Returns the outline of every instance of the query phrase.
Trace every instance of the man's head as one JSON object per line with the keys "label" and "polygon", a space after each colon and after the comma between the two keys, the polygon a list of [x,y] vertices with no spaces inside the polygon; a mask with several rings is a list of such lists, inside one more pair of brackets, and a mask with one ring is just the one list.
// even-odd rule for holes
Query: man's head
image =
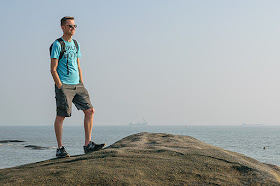
{"label": "man's head", "polygon": [[64,34],[67,35],[71,35],[71,36],[75,34],[75,32],[77,25],[75,25],[74,18],[75,17],[71,17],[68,16],[64,17],[61,19],[61,27],[62,29]]}

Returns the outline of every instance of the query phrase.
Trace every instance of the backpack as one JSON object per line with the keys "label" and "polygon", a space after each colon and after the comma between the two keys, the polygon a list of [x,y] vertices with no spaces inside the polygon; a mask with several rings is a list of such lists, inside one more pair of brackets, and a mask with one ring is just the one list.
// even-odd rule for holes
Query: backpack
{"label": "backpack", "polygon": [[[60,61],[66,51],[65,48],[65,43],[62,38],[58,38],[57,40],[60,44],[61,45],[61,49],[58,61]],[[76,49],[77,53],[78,51],[78,44],[76,40],[72,39],[75,45]],[[53,45],[53,42],[49,48],[50,53],[50,57],[51,55]],[[67,57],[67,71],[69,75],[68,59]]]}

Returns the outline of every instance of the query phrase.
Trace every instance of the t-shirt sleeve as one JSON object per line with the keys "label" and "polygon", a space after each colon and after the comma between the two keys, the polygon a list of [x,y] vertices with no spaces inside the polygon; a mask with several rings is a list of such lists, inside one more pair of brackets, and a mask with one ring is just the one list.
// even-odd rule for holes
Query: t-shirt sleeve
{"label": "t-shirt sleeve", "polygon": [[53,44],[51,54],[51,58],[59,59],[60,54],[61,50],[61,46],[59,42],[56,40]]}
{"label": "t-shirt sleeve", "polygon": [[78,42],[78,49],[77,58],[80,58],[81,56],[80,46]]}

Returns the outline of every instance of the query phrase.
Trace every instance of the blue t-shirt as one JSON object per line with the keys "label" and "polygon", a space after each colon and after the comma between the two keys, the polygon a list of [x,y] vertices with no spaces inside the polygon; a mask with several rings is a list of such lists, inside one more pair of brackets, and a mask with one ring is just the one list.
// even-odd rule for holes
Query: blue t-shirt
{"label": "blue t-shirt", "polygon": [[[69,84],[74,85],[79,84],[79,80],[80,81],[78,68],[77,59],[81,57],[80,46],[78,43],[78,48],[77,50],[74,42],[72,38],[71,42],[70,42],[63,40],[65,44],[65,52],[63,56],[59,61],[58,63],[57,72],[62,83],[65,84]],[[53,45],[51,53],[51,58],[54,58],[59,59],[61,48],[60,42],[56,40],[53,44]],[[69,74],[68,75],[67,64],[67,59],[68,61]]]}

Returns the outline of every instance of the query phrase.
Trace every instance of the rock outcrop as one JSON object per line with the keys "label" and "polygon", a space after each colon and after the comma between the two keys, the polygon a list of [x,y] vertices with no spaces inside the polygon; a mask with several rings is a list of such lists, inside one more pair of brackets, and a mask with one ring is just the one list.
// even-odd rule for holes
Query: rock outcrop
{"label": "rock outcrop", "polygon": [[19,143],[24,142],[26,141],[18,140],[0,140],[0,143],[8,143],[10,142],[15,143]]}
{"label": "rock outcrop", "polygon": [[60,184],[87,185],[188,185],[280,185],[280,168],[276,166],[265,164],[241,154],[225,150],[202,142],[192,137],[159,133],[139,133],[127,137],[117,142],[103,150],[89,154],[60,159],[53,159],[41,162],[0,170],[0,183],[10,185],[56,185]]}

